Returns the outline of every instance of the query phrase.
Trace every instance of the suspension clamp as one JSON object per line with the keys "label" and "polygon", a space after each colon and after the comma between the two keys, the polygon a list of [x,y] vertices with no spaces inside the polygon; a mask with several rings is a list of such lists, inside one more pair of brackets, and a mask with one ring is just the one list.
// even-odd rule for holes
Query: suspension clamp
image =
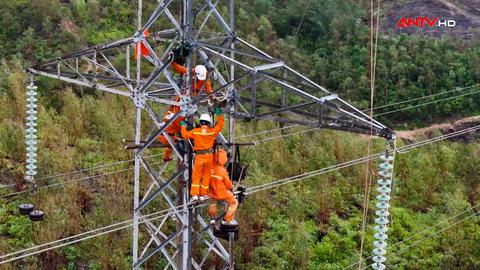
{"label": "suspension clamp", "polygon": [[246,188],[242,186],[239,186],[237,189],[237,195],[238,201],[239,203],[243,203],[245,199],[246,193],[245,195],[246,189]]}

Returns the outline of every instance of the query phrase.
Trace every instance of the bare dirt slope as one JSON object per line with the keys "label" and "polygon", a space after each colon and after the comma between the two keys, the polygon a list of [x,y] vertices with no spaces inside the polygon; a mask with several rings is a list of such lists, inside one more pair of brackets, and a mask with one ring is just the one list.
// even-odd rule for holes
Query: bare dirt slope
{"label": "bare dirt slope", "polygon": [[[480,116],[473,116],[471,117],[463,118],[463,119],[449,123],[438,124],[423,128],[416,129],[407,131],[397,131],[395,132],[398,138],[411,142],[416,141],[422,138],[430,138],[439,135],[439,133],[444,134],[448,134],[456,131],[475,126],[480,124]],[[472,142],[475,138],[475,133],[468,133],[454,138],[451,140],[457,141]]]}

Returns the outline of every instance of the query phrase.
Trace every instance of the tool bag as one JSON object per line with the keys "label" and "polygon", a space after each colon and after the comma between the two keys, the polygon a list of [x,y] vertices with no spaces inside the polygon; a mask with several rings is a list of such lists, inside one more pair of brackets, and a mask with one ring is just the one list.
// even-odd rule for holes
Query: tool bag
{"label": "tool bag", "polygon": [[174,61],[178,64],[183,66],[185,63],[186,59],[190,54],[192,50],[191,45],[187,43],[188,44],[182,44],[172,50],[174,55]]}
{"label": "tool bag", "polygon": [[236,145],[235,150],[235,154],[234,158],[232,162],[229,162],[228,167],[227,167],[230,179],[234,182],[238,182],[244,180],[246,176],[247,170],[247,166],[243,166],[241,163],[240,152],[239,147],[240,146]]}

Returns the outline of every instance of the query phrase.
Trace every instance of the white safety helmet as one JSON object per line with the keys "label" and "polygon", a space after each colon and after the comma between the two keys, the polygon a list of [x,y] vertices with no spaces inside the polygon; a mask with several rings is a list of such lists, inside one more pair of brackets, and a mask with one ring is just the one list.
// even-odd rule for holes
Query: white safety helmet
{"label": "white safety helmet", "polygon": [[212,121],[211,116],[208,114],[202,114],[200,117],[200,121],[205,121],[209,123],[213,122]]}
{"label": "white safety helmet", "polygon": [[170,112],[168,112],[164,117],[164,119],[168,121],[169,120],[174,116],[174,113]]}
{"label": "white safety helmet", "polygon": [[205,66],[203,65],[197,65],[194,70],[195,72],[195,74],[198,80],[206,80],[207,74],[207,70]]}

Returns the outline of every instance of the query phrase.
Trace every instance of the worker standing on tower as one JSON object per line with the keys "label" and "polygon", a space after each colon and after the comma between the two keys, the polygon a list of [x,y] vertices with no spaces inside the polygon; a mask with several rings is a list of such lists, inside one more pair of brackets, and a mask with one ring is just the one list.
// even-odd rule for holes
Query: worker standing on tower
{"label": "worker standing on tower", "polygon": [[210,114],[202,114],[200,117],[200,127],[187,131],[185,121],[180,122],[181,128],[181,134],[184,139],[193,139],[194,160],[191,181],[191,186],[190,191],[191,201],[195,201],[199,199],[203,200],[208,198],[208,191],[211,172],[213,165],[213,149],[215,138],[222,130],[224,123],[224,118],[220,115],[221,111],[220,108],[215,108],[214,115],[218,115],[216,124],[214,127],[210,127],[212,120]]}
{"label": "worker standing on tower", "polygon": [[207,209],[208,214],[212,219],[210,222],[212,225],[215,224],[215,218],[217,214],[217,201],[225,201],[228,205],[226,214],[223,218],[222,222],[222,226],[235,226],[239,224],[234,220],[234,216],[238,206],[238,202],[235,198],[232,191],[233,185],[228,175],[226,168],[224,167],[228,160],[226,152],[223,149],[216,152],[214,159],[215,164],[213,168],[213,174],[211,175],[209,187],[209,195],[212,200],[210,204]]}

